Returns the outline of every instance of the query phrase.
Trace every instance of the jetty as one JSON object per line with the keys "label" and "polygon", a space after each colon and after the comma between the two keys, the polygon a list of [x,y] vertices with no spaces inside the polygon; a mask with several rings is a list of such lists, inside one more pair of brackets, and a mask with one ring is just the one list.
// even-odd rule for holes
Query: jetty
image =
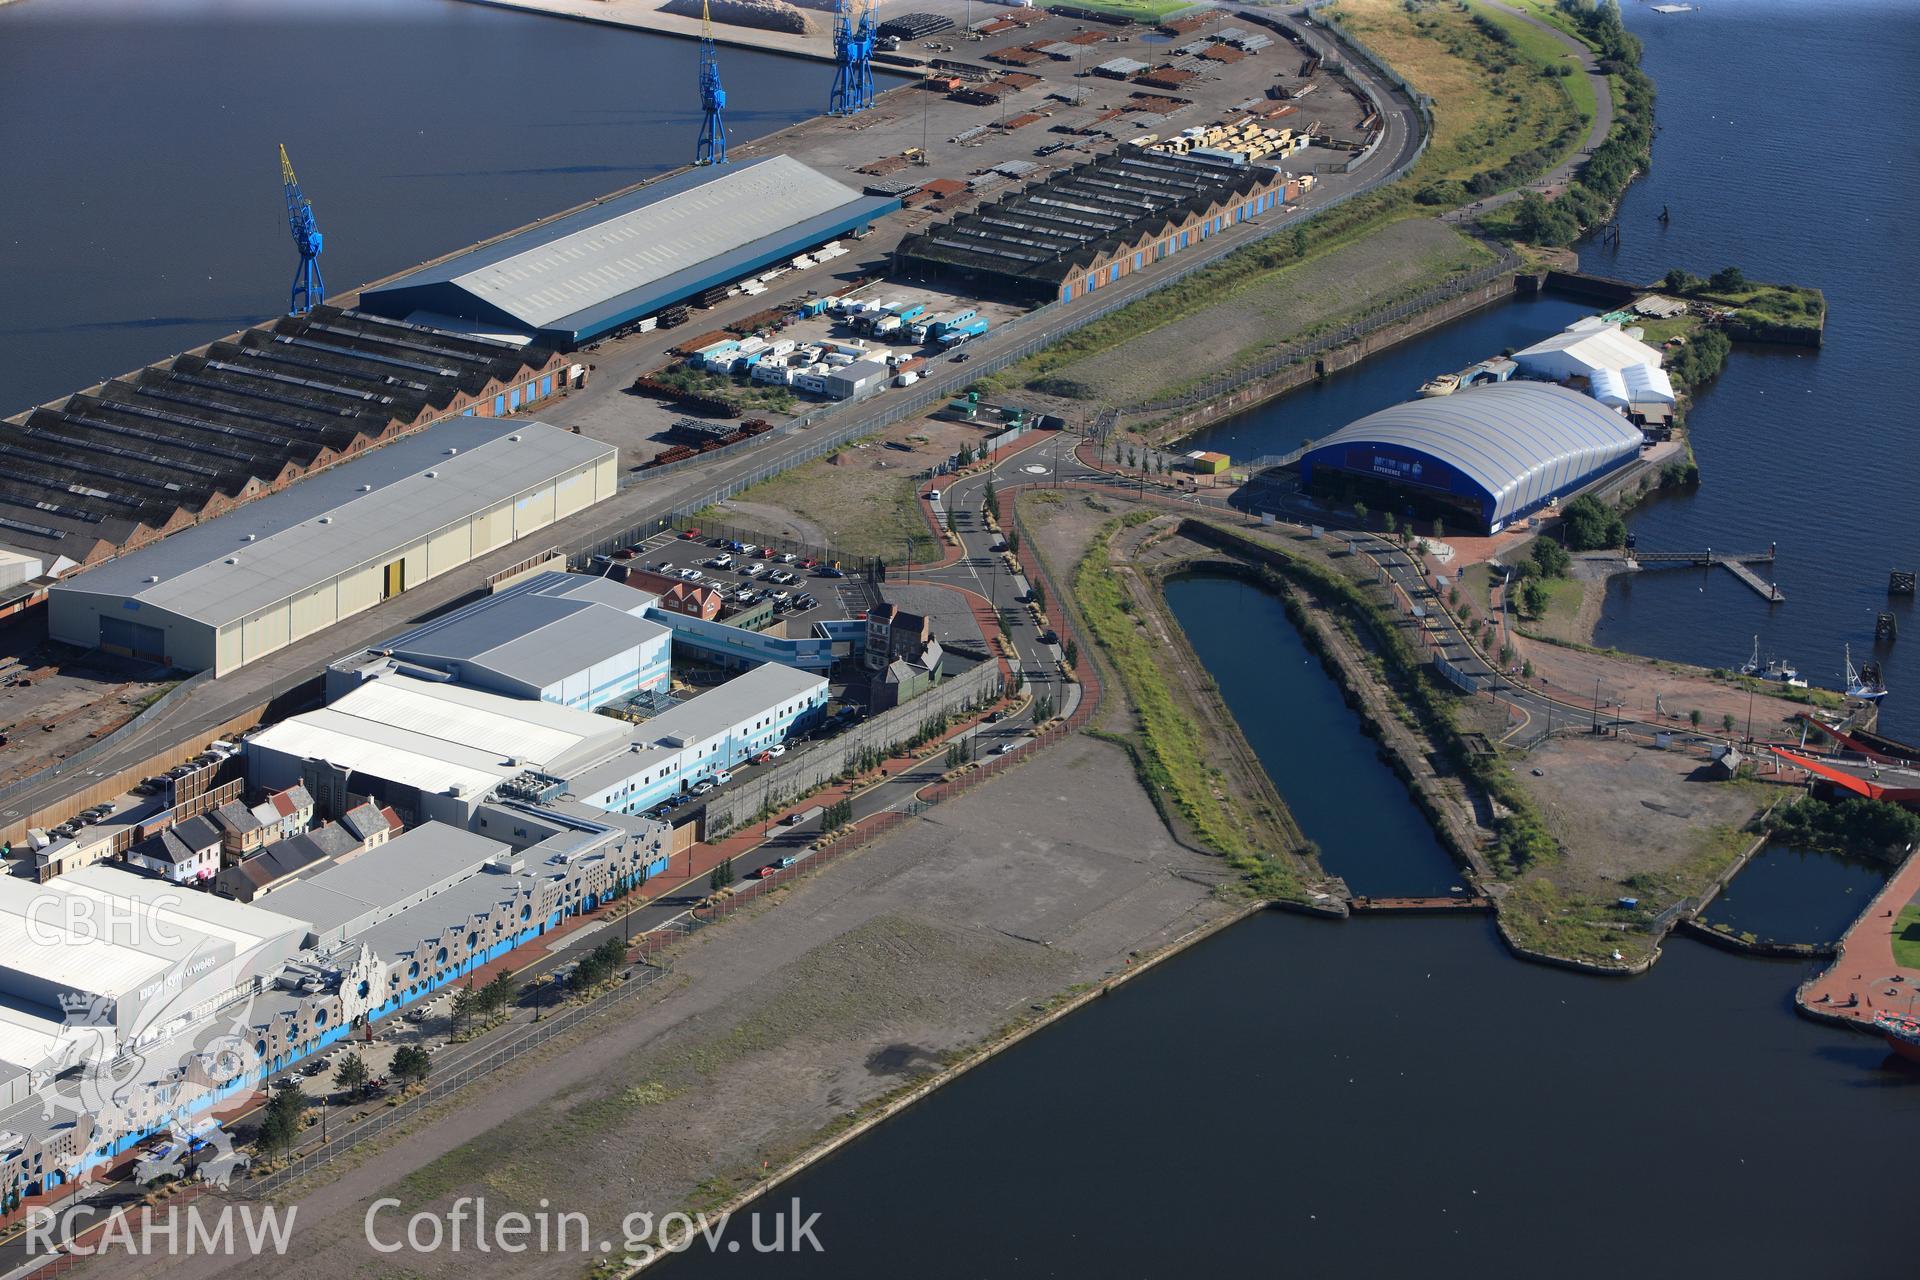
{"label": "jetty", "polygon": [[1629,548],[1619,553],[1625,568],[1632,569],[1686,565],[1704,567],[1718,565],[1727,569],[1736,577],[1771,603],[1784,603],[1785,597],[1777,584],[1762,577],[1750,567],[1754,564],[1775,562],[1778,549],[1770,547],[1764,552],[1726,552],[1709,549],[1702,551],[1649,551]]}

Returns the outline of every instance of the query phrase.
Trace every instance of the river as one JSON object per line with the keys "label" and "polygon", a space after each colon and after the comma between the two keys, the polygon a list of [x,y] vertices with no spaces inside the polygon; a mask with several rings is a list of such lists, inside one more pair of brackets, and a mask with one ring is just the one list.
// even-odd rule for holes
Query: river
{"label": "river", "polygon": [[[1676,265],[1703,275],[1732,263],[1752,277],[1819,286],[1830,302],[1825,345],[1817,351],[1740,346],[1688,415],[1704,482],[1695,493],[1656,495],[1629,519],[1642,548],[1781,548],[1777,576],[1788,602],[1772,607],[1725,572],[1666,571],[1613,580],[1595,642],[1710,667],[1738,666],[1759,636],[1763,653],[1789,658],[1816,684],[1838,688],[1845,644],[1858,662],[1880,660],[1894,693],[1883,706],[1883,729],[1900,737],[1920,738],[1920,646],[1874,645],[1875,614],[1891,610],[1909,638],[1920,634],[1914,598],[1888,599],[1888,568],[1920,568],[1920,448],[1906,375],[1920,332],[1910,281],[1920,272],[1920,244],[1907,225],[1920,198],[1920,151],[1888,141],[1920,133],[1920,7],[1841,0],[1813,11],[1793,0],[1732,0],[1684,14],[1659,16],[1643,3],[1623,6],[1660,92],[1652,171],[1631,186],[1620,210],[1620,244],[1581,246],[1582,267],[1599,274],[1649,282]],[[1541,338],[1596,307],[1547,298],[1487,310],[1207,430],[1196,444],[1241,458],[1278,453],[1410,396],[1427,377]],[[1818,163],[1791,161],[1781,144],[1818,135]],[[1815,127],[1858,116],[1863,86],[1872,86],[1872,127]]]}
{"label": "river", "polygon": [[[1920,134],[1920,7],[1850,0],[1810,8],[1790,0],[1739,0],[1668,18],[1629,5],[1629,24],[1645,43],[1644,65],[1660,87],[1652,172],[1631,187],[1621,207],[1619,249],[1585,246],[1582,266],[1601,274],[1651,280],[1675,265],[1703,274],[1733,263],[1750,276],[1820,286],[1830,302],[1826,341],[1818,353],[1738,347],[1719,380],[1700,395],[1689,419],[1704,481],[1696,494],[1650,502],[1629,521],[1644,547],[1781,545],[1776,573],[1788,603],[1772,608],[1724,572],[1645,575],[1612,586],[1597,643],[1712,666],[1738,665],[1758,632],[1764,649],[1795,662],[1817,683],[1837,686],[1844,645],[1883,662],[1892,694],[1882,708],[1886,732],[1920,738],[1920,617],[1911,598],[1890,602],[1885,591],[1889,566],[1920,569],[1920,445],[1908,376],[1920,332],[1920,308],[1912,293],[1920,249],[1910,225],[1920,194],[1920,150],[1891,142]],[[1873,649],[1874,614],[1893,607],[1908,643]],[[1774,149],[1781,140],[1818,135],[1817,163],[1797,164]],[[1856,116],[1864,93],[1873,101],[1871,127],[1817,127]]]}
{"label": "river", "polygon": [[[29,0],[0,7],[0,148],[8,168],[0,190],[0,277],[8,286],[0,333],[0,415],[10,414],[270,318],[285,306],[295,262],[275,148],[285,142],[327,242],[320,263],[336,293],[688,162],[699,126],[695,46],[686,41],[442,0]],[[765,134],[823,109],[833,69],[815,62],[731,49],[721,55],[734,140]]]}

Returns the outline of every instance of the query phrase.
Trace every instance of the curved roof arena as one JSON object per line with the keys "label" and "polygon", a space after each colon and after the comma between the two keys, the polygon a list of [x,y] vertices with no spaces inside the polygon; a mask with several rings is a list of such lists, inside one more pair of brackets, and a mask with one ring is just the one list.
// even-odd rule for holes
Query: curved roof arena
{"label": "curved roof arena", "polygon": [[1641,432],[1630,421],[1584,394],[1547,383],[1507,382],[1464,389],[1451,395],[1413,400],[1363,417],[1318,442],[1302,459],[1303,478],[1316,466],[1378,476],[1479,501],[1488,526],[1495,528],[1637,455],[1642,442]]}

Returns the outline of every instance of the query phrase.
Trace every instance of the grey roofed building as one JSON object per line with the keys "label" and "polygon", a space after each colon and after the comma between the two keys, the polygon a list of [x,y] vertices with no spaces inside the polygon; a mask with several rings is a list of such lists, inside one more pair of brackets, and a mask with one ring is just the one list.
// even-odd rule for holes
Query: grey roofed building
{"label": "grey roofed building", "polygon": [[401,319],[419,310],[464,320],[508,325],[565,347],[579,344],[676,302],[722,285],[859,227],[900,206],[897,198],[866,196],[786,155],[683,172],[495,240],[362,293],[358,304],[364,310]]}
{"label": "grey roofed building", "polygon": [[346,830],[354,840],[363,845],[385,838],[392,831],[392,825],[381,808],[370,801],[365,801],[342,814],[338,825]]}
{"label": "grey roofed building", "polygon": [[[59,583],[49,593],[49,627],[54,638],[87,647],[102,644],[109,620],[147,622],[164,631],[176,624],[193,635],[166,634],[169,662],[223,672],[298,638],[543,526],[613,493],[617,459],[615,447],[540,422],[464,418],[443,422]],[[260,625],[247,654],[236,662],[216,661],[208,638],[202,655],[200,632],[244,623]],[[506,537],[488,525],[486,547],[468,524],[506,512]],[[398,557],[403,566],[398,581],[377,579]],[[315,621],[302,627],[308,605],[315,610]],[[584,492],[574,481],[587,474]],[[247,638],[233,636],[236,651]]]}
{"label": "grey roofed building", "polygon": [[1546,383],[1506,382],[1469,388],[1444,396],[1417,399],[1369,414],[1319,441],[1300,461],[1303,482],[1311,483],[1321,470],[1360,475],[1477,509],[1484,525],[1493,531],[1638,455],[1644,437],[1628,420],[1584,394]]}
{"label": "grey roofed building", "polygon": [[641,616],[656,597],[599,577],[554,571],[540,574],[383,642],[376,649],[401,661],[441,671],[467,684],[516,697],[539,698],[589,707],[667,680],[673,631]]}
{"label": "grey roofed building", "polygon": [[307,945],[325,948],[365,932],[378,922],[441,893],[468,876],[478,873],[489,860],[507,851],[505,843],[431,821],[405,833],[355,859],[334,866],[270,893],[267,898],[274,912],[309,922],[312,928]]}

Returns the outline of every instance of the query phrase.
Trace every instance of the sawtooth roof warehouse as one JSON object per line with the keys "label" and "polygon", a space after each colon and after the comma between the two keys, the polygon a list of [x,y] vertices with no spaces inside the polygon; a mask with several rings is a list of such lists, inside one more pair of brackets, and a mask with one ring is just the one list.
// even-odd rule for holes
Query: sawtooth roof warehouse
{"label": "sawtooth roof warehouse", "polygon": [[49,631],[55,640],[224,675],[615,494],[618,480],[616,448],[543,423],[464,418],[445,422],[56,585],[49,591]]}

